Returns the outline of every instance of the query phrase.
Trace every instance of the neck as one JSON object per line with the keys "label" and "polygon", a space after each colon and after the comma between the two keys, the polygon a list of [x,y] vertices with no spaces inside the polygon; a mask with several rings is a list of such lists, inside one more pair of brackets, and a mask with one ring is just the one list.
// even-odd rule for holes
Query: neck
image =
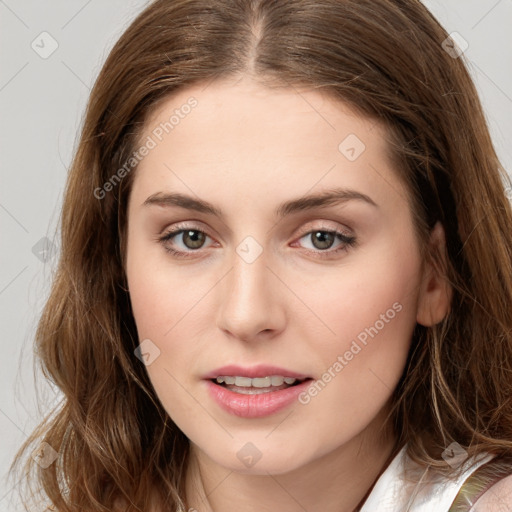
{"label": "neck", "polygon": [[304,510],[321,510],[325,512],[357,512],[362,506],[376,481],[397,452],[396,439],[389,426],[386,431],[380,430],[387,410],[382,412],[369,427],[347,443],[287,473],[259,475],[234,472],[219,465],[194,445],[191,446],[191,456],[186,475],[186,496],[187,510],[195,510],[199,512],[237,512],[241,510],[248,512],[272,512],[279,509],[289,512],[304,512]]}

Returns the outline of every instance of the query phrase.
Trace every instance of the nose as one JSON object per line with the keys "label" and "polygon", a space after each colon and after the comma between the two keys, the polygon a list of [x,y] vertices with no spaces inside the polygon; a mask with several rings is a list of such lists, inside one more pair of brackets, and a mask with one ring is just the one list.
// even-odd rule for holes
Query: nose
{"label": "nose", "polygon": [[273,338],[283,331],[286,320],[284,301],[285,299],[283,283],[276,276],[277,272],[269,267],[269,260],[265,249],[255,261],[249,262],[234,251],[231,270],[219,285],[218,289],[220,306],[217,317],[217,326],[232,338],[248,342],[263,339]]}

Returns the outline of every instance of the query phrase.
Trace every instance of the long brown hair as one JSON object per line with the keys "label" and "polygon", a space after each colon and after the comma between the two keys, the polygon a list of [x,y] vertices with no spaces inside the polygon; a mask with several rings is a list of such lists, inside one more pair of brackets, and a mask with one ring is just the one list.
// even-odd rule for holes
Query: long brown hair
{"label": "long brown hair", "polygon": [[153,504],[173,510],[182,505],[184,477],[188,459],[188,441],[162,408],[142,364],[134,355],[138,341],[123,268],[127,201],[136,168],[118,172],[137,149],[147,117],[171,94],[190,85],[245,74],[268,85],[305,86],[321,90],[353,107],[360,114],[381,121],[388,129],[390,150],[398,172],[409,190],[417,233],[425,258],[439,265],[442,258],[428,249],[428,234],[438,220],[446,232],[446,277],[454,288],[450,313],[434,327],[416,326],[408,361],[395,395],[391,419],[400,443],[408,443],[408,454],[422,464],[446,469],[440,453],[454,440],[473,455],[488,451],[498,455],[512,452],[512,209],[504,191],[506,175],[495,153],[479,98],[463,60],[445,51],[448,34],[419,0],[155,0],[135,19],[110,52],[91,93],[79,143],[68,177],[62,213],[60,260],[52,289],[36,332],[36,348],[44,374],[62,390],[63,400],[33,434],[18,455],[18,464],[27,449],[45,442],[59,454],[57,460],[44,470],[29,457],[22,471],[60,511],[110,511],[120,496],[129,504],[129,510],[149,510]]}

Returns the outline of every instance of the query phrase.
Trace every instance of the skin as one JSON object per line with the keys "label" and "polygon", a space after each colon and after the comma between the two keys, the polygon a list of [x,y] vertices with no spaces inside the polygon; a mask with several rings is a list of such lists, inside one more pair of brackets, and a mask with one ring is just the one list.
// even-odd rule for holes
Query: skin
{"label": "skin", "polygon": [[483,495],[474,505],[469,512],[486,512],[490,511],[494,512],[506,512],[509,510],[512,503],[512,475],[501,480],[494,485],[486,492]]}
{"label": "skin", "polygon": [[[392,393],[402,373],[416,322],[429,326],[442,320],[449,308],[450,293],[443,279],[421,259],[406,190],[388,160],[384,127],[351,111],[348,106],[317,91],[266,87],[248,79],[191,87],[167,99],[147,122],[141,141],[193,95],[199,103],[141,162],[136,173],[128,207],[127,280],[140,341],[149,338],[161,354],[146,367],[159,399],[171,417],[191,441],[192,456],[187,478],[187,505],[201,512],[321,510],[327,512],[354,511],[382,471],[394,444],[393,434],[385,435],[382,429]],[[245,419],[226,413],[209,397],[202,376],[217,367],[232,363],[248,367],[260,363],[273,364],[320,379],[362,330],[374,324],[396,302],[403,308],[308,404],[296,403],[265,418]],[[333,187],[349,188],[370,196],[378,207],[356,200],[276,218],[273,212],[281,202],[324,191]],[[208,201],[223,211],[223,218],[174,206],[143,205],[148,197],[160,192],[179,192]],[[180,234],[166,245],[189,254],[190,258],[181,260],[168,253],[157,238],[179,223],[208,234],[202,247],[193,250],[193,240]],[[308,233],[315,230],[337,230],[355,236],[358,244],[336,253],[332,252],[344,244],[336,239],[331,248],[320,248]],[[350,133],[357,135],[367,148],[352,162],[337,147]],[[256,239],[263,252],[249,265],[235,250],[248,235]],[[262,458],[249,469],[236,454],[249,441],[258,448]],[[439,224],[432,234],[431,244],[444,244],[444,232]]]}

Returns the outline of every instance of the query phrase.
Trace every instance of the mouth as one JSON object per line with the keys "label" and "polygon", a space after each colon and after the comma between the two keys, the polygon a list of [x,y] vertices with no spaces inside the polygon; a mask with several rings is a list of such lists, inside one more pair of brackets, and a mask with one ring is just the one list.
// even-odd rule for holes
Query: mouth
{"label": "mouth", "polygon": [[290,407],[298,400],[298,396],[308,388],[313,380],[311,376],[271,364],[262,363],[255,366],[243,366],[232,364],[217,368],[203,376],[209,396],[224,411],[236,416],[253,419],[266,417]]}
{"label": "mouth", "polygon": [[210,380],[213,384],[217,385],[235,393],[250,395],[255,395],[275,392],[297,386],[304,382],[312,379],[308,377],[304,378],[287,377],[280,375],[273,375],[253,378],[242,376],[221,375]]}

